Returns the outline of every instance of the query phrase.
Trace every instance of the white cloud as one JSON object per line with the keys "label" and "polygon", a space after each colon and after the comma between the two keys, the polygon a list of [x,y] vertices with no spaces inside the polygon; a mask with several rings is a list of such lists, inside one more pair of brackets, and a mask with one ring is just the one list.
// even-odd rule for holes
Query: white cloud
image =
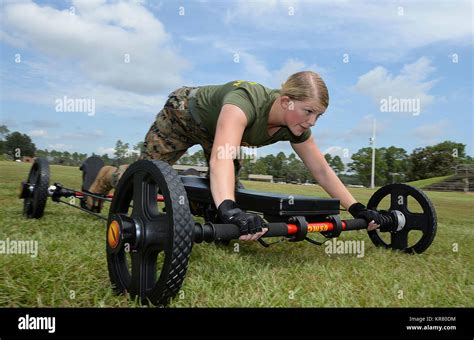
{"label": "white cloud", "polygon": [[44,137],[48,135],[48,132],[45,130],[39,129],[41,130],[33,130],[28,132],[28,135],[32,137]]}
{"label": "white cloud", "polygon": [[92,130],[94,131],[82,132],[71,132],[62,134],[60,138],[73,139],[77,140],[81,140],[98,139],[98,138],[103,136],[104,134],[102,130]]}
{"label": "white cloud", "polygon": [[322,152],[323,155],[327,153],[329,153],[332,157],[337,156],[338,156],[342,159],[346,158],[351,156],[348,149],[341,146],[338,146],[334,145],[328,147],[323,151]]}
{"label": "white cloud", "polygon": [[440,121],[424,125],[421,126],[415,129],[411,133],[412,136],[421,140],[429,144],[433,144],[440,141],[440,138],[448,132],[450,126],[449,122],[445,120]]}
{"label": "white cloud", "polygon": [[[59,73],[52,62],[40,62],[22,61],[22,66],[24,71],[21,75],[22,81],[15,80],[19,75],[6,73],[3,79],[5,84],[2,95],[12,100],[22,101],[49,106],[54,112],[57,99],[61,99],[65,96],[69,98],[83,98],[94,99],[96,116],[100,116],[106,110],[114,114],[124,116],[142,116],[144,112],[150,113],[151,118],[158,112],[165,102],[167,97],[159,94],[145,95],[112,88],[104,85],[95,84],[84,79],[73,70],[64,65]],[[87,113],[57,113],[62,121],[66,115],[87,115]],[[30,85],[37,81],[42,83],[44,79],[48,79],[42,86]]]}
{"label": "white cloud", "polygon": [[284,61],[281,67],[277,69],[270,69],[263,60],[248,52],[238,52],[222,43],[216,43],[215,47],[220,49],[229,53],[238,53],[239,57],[239,62],[242,66],[240,73],[240,79],[255,81],[267,86],[279,89],[289,76],[299,71],[310,70],[318,73],[324,77],[324,74],[328,72],[328,70],[318,65],[314,64],[310,65],[302,61],[295,58],[290,58]]}
{"label": "white cloud", "polygon": [[128,149],[126,153],[127,158],[128,157],[134,155],[139,155],[140,153],[141,152],[136,150],[130,149]]}
{"label": "white cloud", "polygon": [[286,156],[288,156],[292,153],[294,153],[299,160],[298,156],[291,146],[290,142],[285,142],[281,141],[267,146],[261,147],[256,149],[256,156],[257,158],[264,157],[271,154],[276,155],[280,152],[284,152]]}
{"label": "white cloud", "polygon": [[[57,135],[49,135],[48,131],[41,129],[36,130],[32,130],[27,133],[30,137],[42,137],[51,140],[65,139],[68,140],[96,140],[105,135],[102,130],[95,130],[84,132],[67,132]],[[55,144],[58,145],[63,145],[61,144]]]}
{"label": "white cloud", "polygon": [[74,149],[72,145],[60,143],[56,143],[58,144],[51,144],[49,145],[49,149],[53,149],[59,151],[69,151],[73,149]]}
{"label": "white cloud", "polygon": [[115,157],[114,152],[115,154],[115,149],[112,147],[102,147],[102,146],[98,148],[97,147],[96,154],[100,155],[107,154],[108,154],[109,157]]}
{"label": "white cloud", "polygon": [[34,119],[30,121],[23,122],[24,125],[29,125],[38,128],[55,128],[60,127],[60,126],[59,122],[55,121],[52,121],[44,119]]}
{"label": "white cloud", "polygon": [[327,147],[324,151],[321,151],[323,155],[329,153],[333,159],[335,156],[339,156],[339,157],[345,166],[346,165],[351,162],[352,162],[351,156],[352,156],[351,150],[348,148],[336,145],[335,145]]}
{"label": "white cloud", "polygon": [[[265,36],[265,42],[272,41],[276,46],[280,41],[288,39],[288,48],[292,48],[291,37],[298,36],[306,38],[308,48],[315,44],[331,49],[342,50],[364,56],[369,59],[378,61],[387,60],[397,60],[406,55],[411,50],[435,43],[448,42],[467,46],[472,43],[472,4],[471,0],[457,1],[454,6],[451,2],[413,1],[382,2],[372,1],[339,1],[319,0],[315,1],[240,1],[223,16],[223,22],[228,25],[252,25],[255,32],[251,38],[258,44],[261,39],[254,38],[260,34]],[[294,15],[289,15],[289,6],[294,7]],[[280,27],[292,27],[284,32]],[[399,12],[401,6],[403,13]]]}
{"label": "white cloud", "polygon": [[[104,136],[104,132],[101,130],[94,130],[83,132],[66,132],[53,135],[50,135],[48,131],[41,129],[37,130],[33,130],[28,132],[27,134],[32,137],[40,137],[44,138],[48,140],[69,140],[67,141],[77,140],[86,141],[93,140],[95,141]],[[54,144],[60,146],[66,144]]]}
{"label": "white cloud", "polygon": [[238,63],[236,63],[239,74],[239,79],[251,80],[276,88],[280,88],[281,84],[292,74],[304,70],[311,70],[318,73],[324,77],[329,71],[325,68],[315,63],[308,64],[303,61],[296,58],[289,58],[283,61],[280,68],[270,69],[266,63],[266,59],[263,60],[255,54],[248,51],[252,44],[246,46],[240,43],[230,43],[218,37],[210,35],[205,35],[201,36],[188,36],[184,38],[187,41],[194,42],[203,45],[207,45],[211,44],[216,49],[234,59],[238,56]]}
{"label": "white cloud", "polygon": [[[171,39],[158,19],[141,4],[137,2],[127,2],[105,3],[101,1],[74,1],[75,15],[71,14],[69,10],[59,10],[46,6],[40,6],[34,3],[14,3],[6,5],[2,11],[2,35],[10,41],[14,39],[27,45],[49,56],[54,61],[67,60],[78,62],[73,67],[80,76],[84,75],[94,83],[139,94],[155,93],[181,84],[182,80],[179,74],[190,66],[188,62],[178,54],[172,45]],[[126,63],[128,54],[130,62]],[[52,69],[58,73],[62,70]]]}
{"label": "white cloud", "polygon": [[244,78],[248,78],[248,80],[254,80],[265,83],[271,76],[271,72],[266,68],[265,62],[259,59],[255,56],[249,53],[241,52],[241,61],[243,65],[243,70]]}
{"label": "white cloud", "polygon": [[379,106],[381,100],[391,97],[401,99],[419,99],[420,103],[421,109],[434,101],[434,97],[428,93],[436,82],[436,80],[427,80],[427,77],[436,69],[431,65],[431,61],[425,57],[421,57],[415,62],[404,66],[398,75],[392,75],[385,67],[378,66],[359,77],[358,81],[354,88],[357,92],[370,96]]}
{"label": "white cloud", "polygon": [[[113,147],[106,147],[100,146],[102,147],[97,148],[95,153],[100,155],[107,154],[108,154],[109,157],[115,157],[115,148]],[[140,154],[139,153],[141,152],[131,149],[133,148],[129,148],[126,153],[127,158],[129,156]]]}
{"label": "white cloud", "polygon": [[281,87],[281,84],[285,82],[288,77],[293,74],[302,70],[306,67],[305,63],[299,60],[295,59],[287,59],[283,65],[280,69],[273,72],[273,76],[274,82],[278,84],[278,87]]}
{"label": "white cloud", "polygon": [[[358,141],[358,142],[362,141],[362,144],[368,146],[369,144],[369,140],[372,136],[373,131],[374,115],[366,115],[361,118],[353,128],[347,130],[341,134],[341,138],[342,138],[344,142],[350,142],[354,140]],[[377,118],[376,121],[376,138],[381,135],[386,128],[389,124],[388,122]]]}
{"label": "white cloud", "polygon": [[[231,24],[237,21],[241,21],[243,19],[251,20],[257,22],[270,16],[274,18],[284,15],[288,15],[288,7],[296,5],[298,1],[275,0],[257,1],[253,1],[237,0],[235,8],[227,10],[222,20],[227,24]],[[268,28],[275,26],[273,25]]]}

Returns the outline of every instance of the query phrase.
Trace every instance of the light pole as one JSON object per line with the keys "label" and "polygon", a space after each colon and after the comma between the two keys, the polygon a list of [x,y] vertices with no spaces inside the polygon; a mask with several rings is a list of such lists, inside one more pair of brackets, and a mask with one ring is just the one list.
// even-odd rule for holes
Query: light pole
{"label": "light pole", "polygon": [[375,186],[375,145],[376,125],[376,120],[374,117],[373,126],[373,133],[371,138],[369,140],[371,146],[372,144],[372,157],[371,176],[371,188],[374,188]]}

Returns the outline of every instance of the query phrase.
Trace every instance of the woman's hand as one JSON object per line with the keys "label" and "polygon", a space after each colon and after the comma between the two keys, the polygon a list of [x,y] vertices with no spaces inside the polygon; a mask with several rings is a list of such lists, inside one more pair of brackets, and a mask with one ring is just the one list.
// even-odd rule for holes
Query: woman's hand
{"label": "woman's hand", "polygon": [[381,220],[379,212],[375,210],[370,210],[366,208],[366,206],[358,202],[356,202],[349,207],[348,212],[355,218],[361,218],[366,220],[368,224],[367,230],[370,231],[374,230],[380,227]]}
{"label": "woman's hand", "polygon": [[370,231],[374,230],[380,227],[380,225],[375,223],[375,222],[373,219],[368,225],[368,226],[367,230]]}
{"label": "woman's hand", "polygon": [[253,241],[259,238],[268,231],[268,228],[264,228],[265,222],[259,215],[245,212],[238,207],[235,201],[227,199],[220,204],[218,208],[218,215],[220,219],[223,223],[231,224],[235,224],[239,227],[239,231],[241,235],[239,238],[240,240],[249,241]]}
{"label": "woman's hand", "polygon": [[241,235],[239,238],[239,240],[248,241],[254,241],[258,239],[264,235],[268,230],[268,228],[262,228],[262,231],[258,232],[254,234]]}

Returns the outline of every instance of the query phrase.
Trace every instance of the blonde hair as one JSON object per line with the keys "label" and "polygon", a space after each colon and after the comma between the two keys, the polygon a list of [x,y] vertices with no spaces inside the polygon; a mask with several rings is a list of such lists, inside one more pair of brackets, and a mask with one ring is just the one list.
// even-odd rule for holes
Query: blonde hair
{"label": "blonde hair", "polygon": [[301,71],[290,76],[282,86],[280,93],[281,96],[287,96],[291,99],[300,101],[311,100],[315,100],[320,104],[316,108],[318,112],[324,112],[327,108],[329,104],[329,97],[326,85],[320,75],[311,71]]}

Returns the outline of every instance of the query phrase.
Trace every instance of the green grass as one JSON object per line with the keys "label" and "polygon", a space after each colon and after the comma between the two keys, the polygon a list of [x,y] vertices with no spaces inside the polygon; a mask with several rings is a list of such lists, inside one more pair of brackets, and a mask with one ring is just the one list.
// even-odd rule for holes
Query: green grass
{"label": "green grass", "polygon": [[432,177],[432,178],[425,179],[409,182],[405,183],[418,188],[423,188],[428,186],[432,184],[441,182],[446,179],[450,177],[452,177],[452,175],[447,175],[449,176]]}
{"label": "green grass", "polygon": [[[365,240],[365,256],[361,258],[349,254],[327,255],[324,247],[316,247],[306,242],[294,243],[283,242],[265,250],[256,243],[234,242],[228,247],[205,244],[194,244],[187,276],[181,292],[170,306],[177,307],[249,307],[258,306],[299,307],[358,307],[427,307],[472,306],[474,299],[473,261],[474,233],[472,225],[474,196],[462,193],[427,192],[437,209],[439,223],[437,236],[433,244],[424,254],[408,255],[376,248],[363,231],[342,233],[340,240]],[[20,181],[26,178],[30,165],[11,162],[0,162],[0,240],[36,240],[39,244],[39,253],[37,258],[26,255],[0,255],[0,306],[107,307],[120,307],[139,306],[127,296],[115,296],[110,286],[105,255],[105,223],[70,207],[48,201],[44,217],[38,220],[27,220],[22,217],[22,201],[17,198]],[[319,186],[307,186],[261,183],[243,181],[248,188],[256,190],[329,197]],[[79,189],[81,174],[77,167],[51,166],[51,179]],[[359,188],[350,188],[353,195],[362,202],[366,202],[375,190]],[[458,243],[458,252],[453,252],[453,243]],[[235,244],[239,244],[239,252],[235,252]],[[342,217],[348,217],[347,212],[341,212]]]}

